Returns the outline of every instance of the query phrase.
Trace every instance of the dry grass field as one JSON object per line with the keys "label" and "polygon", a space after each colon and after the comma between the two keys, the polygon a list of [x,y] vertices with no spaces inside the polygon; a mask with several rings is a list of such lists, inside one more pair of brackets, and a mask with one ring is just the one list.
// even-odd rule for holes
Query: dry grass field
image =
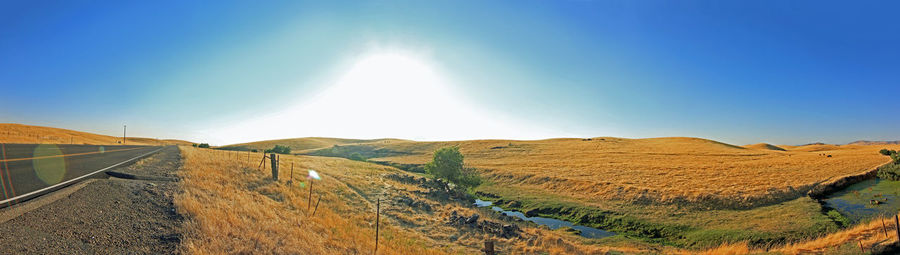
{"label": "dry grass field", "polygon": [[898,145],[880,145],[876,146],[815,144],[803,146],[776,146],[764,144],[742,147],[704,139],[676,137],[669,138],[633,139],[599,137],[588,139],[553,139],[533,141],[486,140],[443,142],[420,142],[400,141],[376,144],[341,145],[311,152],[318,155],[360,153],[372,161],[401,166],[424,164],[430,160],[435,149],[446,146],[459,146],[468,167],[475,168],[486,182],[475,190],[508,208],[536,215],[562,219],[650,240],[654,242],[695,249],[715,247],[723,243],[749,242],[752,247],[772,247],[806,240],[841,230],[840,225],[823,213],[821,204],[806,195],[812,188],[852,175],[870,171],[890,160],[877,151],[884,148],[898,149]]}
{"label": "dry grass field", "polygon": [[[0,143],[47,144],[79,144],[102,145],[112,145],[119,144],[123,137],[118,137],[102,135],[57,128],[5,123],[0,123]],[[179,140],[160,140],[149,138],[127,137],[126,143],[129,145],[186,145],[190,146],[191,142]]]}
{"label": "dry grass field", "polygon": [[[245,253],[310,254],[370,254],[374,248],[376,199],[381,199],[381,221],[379,254],[476,254],[485,240],[496,240],[498,252],[519,254],[592,254],[614,251],[633,253],[652,251],[672,253],[680,250],[644,244],[620,238],[610,238],[600,245],[567,233],[522,224],[522,238],[500,238],[471,229],[447,225],[446,218],[453,210],[464,214],[481,213],[483,218],[495,220],[495,216],[484,210],[477,210],[466,204],[433,200],[417,195],[414,191],[422,188],[384,178],[388,174],[405,174],[400,170],[380,165],[337,158],[281,155],[279,181],[270,180],[270,169],[257,169],[262,154],[244,152],[200,149],[182,146],[185,165],[180,173],[183,180],[184,193],[176,197],[176,207],[186,218],[183,252],[194,254]],[[321,194],[322,198],[315,216],[307,211],[309,187],[305,179],[307,169],[316,169],[323,178],[313,184],[313,203]],[[399,196],[429,204],[433,208],[430,212],[414,209],[395,202]],[[285,181],[291,179],[290,166],[294,164],[294,182],[291,186]],[[304,186],[298,185],[302,179]]]}
{"label": "dry grass field", "polygon": [[707,208],[750,208],[783,202],[804,196],[813,186],[841,176],[863,172],[888,162],[889,158],[877,154],[880,148],[900,148],[896,145],[870,146],[848,145],[813,145],[797,147],[786,146],[788,151],[766,148],[746,148],[698,138],[670,138],[628,139],[603,137],[590,139],[556,139],[533,141],[484,140],[452,142],[396,142],[373,145],[387,150],[412,153],[407,155],[370,159],[376,161],[385,161],[408,164],[423,164],[430,160],[432,150],[444,146],[459,146],[466,158],[467,166],[476,168],[490,181],[504,186],[543,190],[585,201],[600,200],[622,200],[638,203],[702,205]]}

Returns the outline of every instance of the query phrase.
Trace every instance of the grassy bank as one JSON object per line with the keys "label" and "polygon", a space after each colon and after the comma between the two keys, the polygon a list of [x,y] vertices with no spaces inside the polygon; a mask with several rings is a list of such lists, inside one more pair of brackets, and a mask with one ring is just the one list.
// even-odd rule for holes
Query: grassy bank
{"label": "grassy bank", "polygon": [[540,194],[540,191],[530,190],[524,193],[521,188],[511,189],[507,186],[488,183],[477,190],[494,196],[483,196],[487,200],[496,201],[502,208],[520,211],[530,216],[537,216],[560,219],[583,225],[615,232],[631,238],[648,242],[696,250],[712,248],[725,243],[745,243],[751,247],[765,247],[800,241],[837,231],[841,228],[832,218],[822,214],[820,205],[816,201],[806,197],[779,204],[761,207],[748,210],[699,210],[661,205],[637,205],[613,201],[596,202],[588,204],[565,197],[551,194]]}

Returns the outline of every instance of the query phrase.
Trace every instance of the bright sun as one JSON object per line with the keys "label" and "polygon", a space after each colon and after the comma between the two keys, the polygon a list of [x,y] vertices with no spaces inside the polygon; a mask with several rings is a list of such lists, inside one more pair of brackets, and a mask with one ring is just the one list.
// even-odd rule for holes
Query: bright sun
{"label": "bright sun", "polygon": [[250,141],[266,139],[316,136],[350,138],[400,138],[418,140],[457,140],[491,138],[529,139],[547,137],[535,132],[535,126],[513,122],[469,102],[428,62],[410,53],[391,52],[366,55],[358,60],[331,85],[312,97],[308,97],[289,108],[277,113],[234,125],[229,128],[213,131],[211,135],[225,143]]}

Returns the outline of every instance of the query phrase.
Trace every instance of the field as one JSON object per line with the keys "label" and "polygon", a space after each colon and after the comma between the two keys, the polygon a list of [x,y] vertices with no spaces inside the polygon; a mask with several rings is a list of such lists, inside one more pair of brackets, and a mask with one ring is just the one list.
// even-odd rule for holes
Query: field
{"label": "field", "polygon": [[822,213],[821,205],[806,195],[810,190],[845,176],[866,172],[890,160],[877,152],[882,148],[898,148],[894,145],[863,146],[859,145],[755,146],[741,147],[698,138],[671,138],[629,139],[601,137],[588,139],[556,139],[533,141],[486,140],[450,142],[419,142],[401,141],[373,144],[341,145],[312,151],[311,154],[345,156],[349,153],[359,153],[374,162],[402,166],[420,165],[430,160],[432,151],[443,146],[459,146],[466,159],[467,167],[475,168],[487,182],[476,190],[481,194],[510,208],[536,215],[558,218],[619,232],[654,242],[689,248],[709,248],[724,242],[748,241],[755,247],[776,245],[804,240],[840,230],[840,226]]}
{"label": "field", "polygon": [[[845,177],[866,172],[890,160],[877,152],[883,148],[900,149],[896,144],[841,145],[815,144],[800,146],[760,144],[736,146],[698,138],[629,139],[604,137],[587,139],[555,139],[532,141],[490,140],[442,142],[420,142],[392,139],[366,140],[322,138],[306,138],[266,141],[206,149],[192,148],[188,142],[178,141],[185,161],[180,173],[184,192],[176,197],[178,212],[185,217],[182,253],[233,253],[370,254],[375,245],[375,204],[381,203],[379,254],[477,254],[485,240],[493,240],[502,253],[555,254],[592,254],[605,252],[690,254],[695,252],[743,254],[772,251],[790,254],[809,252],[837,254],[858,253],[860,244],[867,248],[895,242],[890,224],[883,230],[880,219],[844,228],[807,192]],[[612,237],[589,240],[562,229],[553,231],[530,223],[511,221],[485,208],[473,208],[470,201],[434,197],[432,188],[398,180],[397,176],[423,178],[421,165],[431,160],[433,150],[447,146],[459,146],[466,159],[466,167],[473,168],[486,181],[471,192],[506,209],[514,209],[532,216],[551,217],[618,233]],[[64,137],[85,144],[115,144],[117,138],[61,129],[3,124],[0,142],[64,142]],[[453,212],[463,215],[481,214],[481,220],[502,224],[516,224],[521,230],[513,237],[505,237],[474,227],[449,224]],[[297,155],[281,155],[279,181],[272,181],[268,167],[258,167],[263,153],[249,153],[249,149],[267,149],[276,145],[290,145]],[[305,177],[308,169],[316,169],[324,178],[315,182],[311,204],[309,182]],[[135,139],[133,143],[158,144],[171,140]],[[367,160],[348,160],[353,154]]]}
{"label": "field", "polygon": [[[522,224],[522,238],[515,239],[499,238],[474,229],[446,225],[446,218],[453,210],[463,214],[482,213],[485,219],[494,220],[495,215],[475,210],[463,203],[426,198],[414,192],[423,188],[391,180],[387,175],[405,173],[395,168],[337,158],[281,155],[279,181],[270,180],[270,170],[257,168],[263,154],[203,149],[181,146],[185,161],[182,172],[184,193],[176,197],[176,205],[180,213],[186,216],[183,252],[195,254],[217,253],[338,254],[370,254],[374,248],[376,199],[381,199],[381,221],[379,254],[477,254],[484,240],[496,240],[498,251],[520,253],[563,253],[590,254],[609,251],[634,252],[648,251],[665,252],[678,252],[674,249],[645,245],[618,238],[606,239],[604,244],[590,244],[573,235]],[[313,184],[313,204],[308,204],[310,188],[305,178],[307,169],[316,169],[323,178]],[[430,205],[430,211],[414,208],[396,202],[402,197]],[[292,185],[286,182],[291,179],[290,166],[295,166]],[[315,202],[320,204],[313,215],[307,207],[315,208]]]}
{"label": "field", "polygon": [[[79,144],[102,145],[111,145],[120,144],[122,137],[107,136],[65,129],[17,124],[0,123],[0,143],[55,144]],[[190,146],[192,142],[171,139],[161,140],[149,138],[131,137],[127,137],[126,142],[129,145],[186,145]]]}

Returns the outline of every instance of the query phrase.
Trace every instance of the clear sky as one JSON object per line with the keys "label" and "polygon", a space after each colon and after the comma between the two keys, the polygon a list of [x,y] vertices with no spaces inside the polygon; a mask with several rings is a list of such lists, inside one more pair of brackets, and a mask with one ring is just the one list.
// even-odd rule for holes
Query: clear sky
{"label": "clear sky", "polygon": [[224,144],[265,139],[314,136],[361,138],[389,137],[426,140],[618,136],[629,137],[694,136],[738,144],[758,143],[797,144],[812,142],[844,143],[859,139],[900,140],[900,15],[900,5],[895,1],[379,1],[368,2],[230,1],[0,1],[0,121],[49,126],[115,135],[128,123],[130,135],[179,139]]}

